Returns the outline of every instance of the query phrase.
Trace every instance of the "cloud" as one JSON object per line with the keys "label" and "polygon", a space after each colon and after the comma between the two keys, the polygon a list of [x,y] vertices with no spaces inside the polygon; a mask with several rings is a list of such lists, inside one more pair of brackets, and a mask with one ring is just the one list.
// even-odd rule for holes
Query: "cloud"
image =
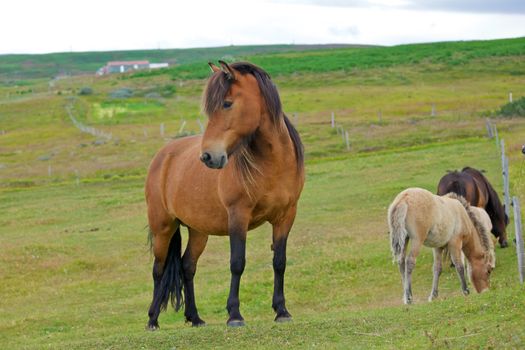
{"label": "cloud", "polygon": [[340,7],[369,8],[376,7],[388,9],[411,10],[434,11],[457,12],[482,13],[517,14],[525,14],[525,1],[521,0],[442,0],[438,1],[434,0],[271,0],[274,2],[311,5],[319,6]]}
{"label": "cloud", "polygon": [[356,26],[348,26],[344,27],[333,27],[329,28],[330,33],[338,37],[344,37],[342,38],[353,37],[357,37],[359,34],[359,28]]}

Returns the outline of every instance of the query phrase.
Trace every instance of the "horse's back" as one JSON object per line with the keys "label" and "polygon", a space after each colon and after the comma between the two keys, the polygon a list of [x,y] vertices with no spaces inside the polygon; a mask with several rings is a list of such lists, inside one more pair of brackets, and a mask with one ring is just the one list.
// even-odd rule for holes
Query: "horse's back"
{"label": "horse's back", "polygon": [[[428,231],[428,229],[431,225],[431,219],[432,215],[428,215],[435,211],[435,204],[433,198],[434,195],[429,191],[421,188],[408,188],[397,195],[390,207],[388,212],[392,212],[395,208],[403,205],[407,206],[405,220],[409,233],[415,234],[417,232],[424,231]],[[415,236],[410,238],[416,238]]]}
{"label": "horse's back", "polygon": [[457,234],[458,220],[465,218],[459,218],[462,214],[462,207],[459,201],[449,198],[435,195],[429,191],[421,188],[408,188],[400,193],[393,202],[391,206],[407,204],[406,224],[407,230],[411,239],[415,239],[427,246],[432,247],[441,247],[447,244],[453,235]]}

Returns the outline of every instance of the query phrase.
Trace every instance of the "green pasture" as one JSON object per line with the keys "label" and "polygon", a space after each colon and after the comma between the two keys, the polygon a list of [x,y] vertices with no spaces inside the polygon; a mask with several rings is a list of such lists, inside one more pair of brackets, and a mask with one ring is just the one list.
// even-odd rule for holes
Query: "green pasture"
{"label": "green pasture", "polygon": [[[273,76],[281,94],[285,111],[298,128],[306,148],[306,182],[289,242],[285,289],[288,307],[295,320],[289,324],[274,324],[271,306],[273,279],[270,225],[264,225],[248,234],[246,269],[241,280],[241,310],[247,322],[246,328],[227,329],[225,305],[229,287],[229,243],[225,237],[211,237],[200,261],[195,281],[197,307],[207,326],[195,329],[184,323],[183,314],[170,309],[159,316],[160,331],[151,333],[144,330],[152,291],[151,269],[153,260],[148,249],[143,184],[149,162],[158,148],[182,132],[198,133],[207,119],[200,114],[200,98],[205,79],[183,79],[170,70],[154,75],[95,77],[78,76],[56,81],[51,87],[45,79],[31,79],[24,85],[0,84],[0,349],[224,349],[228,348],[359,349],[414,349],[418,348],[519,349],[525,343],[525,289],[519,282],[514,242],[508,249],[496,248],[497,262],[489,292],[463,297],[455,271],[446,268],[440,280],[440,298],[430,304],[432,250],[424,249],[418,259],[413,279],[415,305],[404,307],[398,267],[391,260],[385,211],[397,193],[408,187],[419,186],[434,192],[440,178],[449,170],[470,166],[486,170],[485,174],[501,194],[502,182],[500,156],[496,140],[487,138],[486,117],[496,126],[509,155],[511,191],[525,205],[525,159],[520,150],[525,141],[524,117],[499,117],[494,113],[507,103],[510,90],[516,100],[525,95],[525,68],[522,38],[488,42],[448,43],[382,48],[338,49],[250,56]],[[110,140],[83,133],[72,124],[66,106],[81,123],[113,135]],[[337,62],[355,62],[354,51],[371,64],[340,69]],[[329,120],[333,111],[338,128],[349,132],[350,150]],[[116,89],[133,90],[128,98],[114,98]],[[82,87],[90,87],[94,94],[78,96]],[[293,69],[281,63],[290,58],[298,64]],[[315,68],[322,58],[327,60],[326,70]],[[508,228],[511,243],[515,230],[512,220]],[[160,136],[160,124],[164,124],[165,134]]]}

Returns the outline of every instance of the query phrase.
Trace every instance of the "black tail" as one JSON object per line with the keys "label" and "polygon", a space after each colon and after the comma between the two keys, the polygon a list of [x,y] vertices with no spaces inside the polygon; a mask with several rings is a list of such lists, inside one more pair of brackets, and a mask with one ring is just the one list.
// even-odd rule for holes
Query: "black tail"
{"label": "black tail", "polygon": [[304,168],[304,147],[300,138],[300,135],[286,115],[284,115],[284,121],[291,139],[293,143],[296,157],[297,167],[300,172],[302,172]]}
{"label": "black tail", "polygon": [[154,299],[159,301],[161,310],[166,310],[169,299],[177,312],[181,307],[183,299],[182,295],[183,283],[183,273],[181,253],[181,239],[180,228],[178,228],[171,239],[160,285]]}

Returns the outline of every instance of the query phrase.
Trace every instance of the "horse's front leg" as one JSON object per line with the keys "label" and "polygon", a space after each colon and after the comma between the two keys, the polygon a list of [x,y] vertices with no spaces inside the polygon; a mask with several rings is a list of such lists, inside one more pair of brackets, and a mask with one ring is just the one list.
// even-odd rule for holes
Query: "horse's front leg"
{"label": "horse's front leg", "polygon": [[457,273],[460,280],[461,286],[462,291],[464,295],[468,295],[470,292],[468,288],[467,281],[465,275],[465,269],[463,261],[461,247],[461,243],[454,243],[450,242],[449,245],[450,257],[456,268]]}
{"label": "horse's front leg", "polygon": [[272,249],[274,253],[273,261],[274,277],[274,291],[272,305],[273,308],[276,313],[275,322],[282,322],[291,321],[292,317],[286,308],[285,304],[284,287],[284,275],[286,267],[286,249],[288,236],[294,221],[296,213],[296,207],[293,207],[283,220],[273,225]]}
{"label": "horse's front leg", "polygon": [[433,277],[432,290],[430,295],[428,299],[428,301],[432,301],[434,299],[438,297],[438,288],[439,278],[442,271],[442,256],[443,248],[434,248],[433,251],[434,255],[433,272]]}
{"label": "horse's front leg", "polygon": [[227,303],[227,309],[229,316],[227,323],[228,326],[236,327],[244,325],[244,320],[239,310],[240,306],[239,295],[240,280],[245,267],[246,236],[248,225],[248,220],[244,219],[244,216],[234,211],[233,212],[229,212],[228,225],[230,244],[230,262],[231,280],[230,291]]}

